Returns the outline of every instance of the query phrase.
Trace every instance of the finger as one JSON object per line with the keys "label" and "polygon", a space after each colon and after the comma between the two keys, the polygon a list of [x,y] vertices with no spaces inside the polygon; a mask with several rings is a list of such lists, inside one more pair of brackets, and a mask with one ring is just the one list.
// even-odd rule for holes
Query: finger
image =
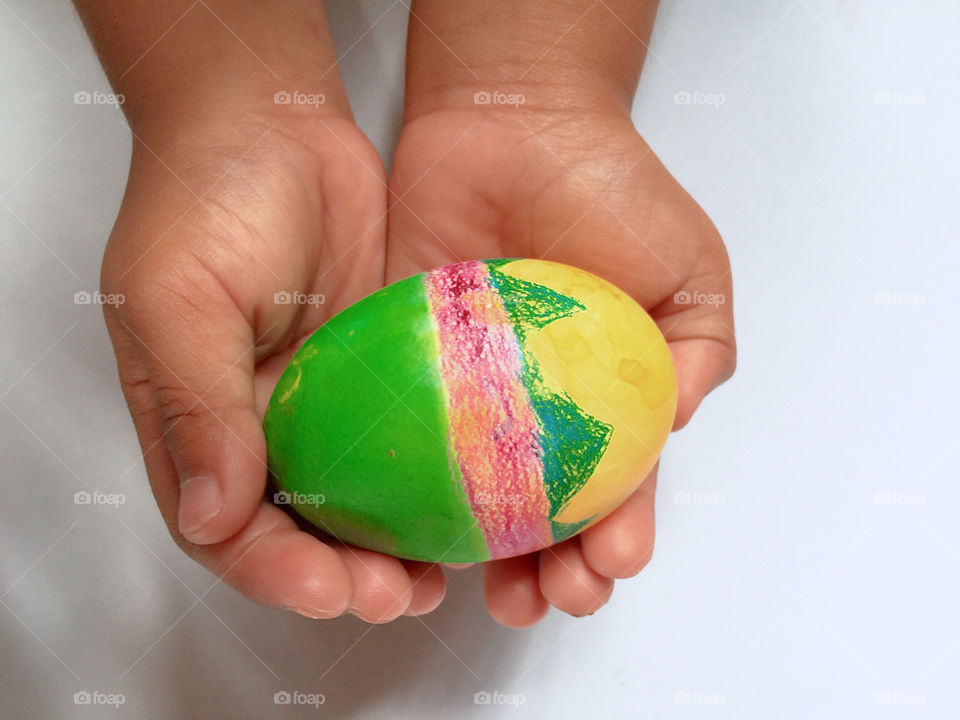
{"label": "finger", "polygon": [[549,605],[540,590],[538,575],[539,560],[536,553],[518,557],[484,563],[484,578],[485,598],[488,610],[493,619],[502,625],[512,628],[523,628],[536,624],[545,616],[549,609]]}
{"label": "finger", "polygon": [[398,559],[368,550],[346,545],[336,545],[335,550],[349,571],[352,580],[353,594],[349,609],[351,613],[367,622],[379,624],[394,620],[406,611],[410,605],[413,595],[411,579],[404,567]]}
{"label": "finger", "polygon": [[446,592],[446,581],[442,568],[437,564],[408,561],[402,561],[412,583],[412,597],[404,615],[415,616],[427,614],[437,608],[444,599]]}
{"label": "finger", "polygon": [[476,563],[444,563],[445,567],[454,570],[461,570],[466,569],[471,567]]}
{"label": "finger", "polygon": [[673,341],[668,342],[677,375],[678,394],[677,409],[673,426],[674,431],[683,428],[690,420],[705,396],[732,376],[736,362],[734,349],[730,346],[714,340],[696,339]]}
{"label": "finger", "polygon": [[350,573],[334,549],[297,529],[294,521],[281,510],[265,501],[258,508],[253,518],[242,530],[227,541],[214,545],[197,546],[181,540],[181,547],[191,556],[213,572],[221,579],[247,597],[264,605],[288,609],[310,618],[330,618],[338,616],[348,609],[352,593]]}
{"label": "finger", "polygon": [[542,594],[552,605],[565,612],[578,617],[591,614],[607,603],[613,591],[614,581],[597,573],[588,564],[581,549],[579,537],[575,537],[540,552],[540,586]]}
{"label": "finger", "polygon": [[732,285],[729,261],[724,245],[709,220],[703,215],[703,222],[709,226],[697,266],[691,276],[676,293],[651,311],[669,345],[677,373],[678,401],[673,429],[678,430],[687,424],[706,394],[732,376],[736,366],[736,351],[732,299]]}
{"label": "finger", "polygon": [[[200,545],[192,543],[180,532],[177,520],[180,490],[176,483],[169,480],[176,476],[172,459],[164,443],[158,415],[151,410],[141,413],[136,426],[151,487],[170,534],[183,551],[245,596],[264,605],[289,609],[311,618],[328,618],[338,616],[348,608],[353,594],[351,576],[346,566],[334,550],[314,537],[299,530],[294,519],[272,504],[260,501],[256,505],[249,521],[228,540],[215,544]],[[124,389],[136,417],[147,401],[142,396],[152,392],[145,382]],[[130,342],[122,342],[117,345],[119,363],[123,365],[129,362]]]}
{"label": "finger", "polygon": [[583,555],[589,567],[599,574],[608,578],[626,578],[634,576],[648,564],[653,554],[655,531],[655,512],[654,503],[658,466],[655,466],[639,488],[612,513],[580,534]]}
{"label": "finger", "polygon": [[[118,365],[135,423],[142,426],[152,415],[157,418],[159,440],[173,462],[160,477],[150,479],[179,487],[178,527],[185,538],[195,544],[213,544],[229,538],[249,521],[263,493],[266,476],[264,437],[255,405],[253,371],[255,341],[249,324],[218,281],[195,264],[178,275],[157,268],[147,259],[122,282],[126,299],[107,319],[118,346]],[[139,356],[139,361],[130,359],[131,352]]]}

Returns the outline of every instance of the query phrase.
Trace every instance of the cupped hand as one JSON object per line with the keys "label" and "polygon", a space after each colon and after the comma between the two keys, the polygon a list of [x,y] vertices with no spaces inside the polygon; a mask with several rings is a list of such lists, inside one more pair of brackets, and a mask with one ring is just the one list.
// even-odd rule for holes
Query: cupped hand
{"label": "cupped hand", "polygon": [[322,619],[349,611],[373,623],[429,611],[441,602],[445,589],[442,571],[436,566],[405,561],[319,539],[316,533],[301,530],[293,518],[263,498],[267,474],[262,418],[271,390],[296,347],[329,316],[383,284],[386,200],[383,173],[375,150],[348,117],[292,117],[294,111],[282,106],[275,113],[213,112],[185,125],[136,138],[129,183],[102,265],[102,292],[123,295],[124,303],[104,308],[116,354],[121,382],[139,437],[151,486],[171,535],[185,552],[251,599]]}
{"label": "cupped hand", "polygon": [[[735,360],[730,268],[724,245],[705,213],[671,176],[636,131],[628,116],[485,106],[438,110],[416,117],[402,130],[390,185],[387,281],[456,261],[497,257],[539,258],[574,265],[598,274],[625,290],[652,315],[668,342],[677,369],[679,393],[675,430],[686,424],[705,395],[733,373]],[[485,564],[485,593],[490,614],[502,624],[520,628],[539,621],[551,605],[577,616],[592,613],[609,601],[615,579],[633,576],[649,562],[653,552],[656,469],[618,509],[580,535],[538,553]]]}

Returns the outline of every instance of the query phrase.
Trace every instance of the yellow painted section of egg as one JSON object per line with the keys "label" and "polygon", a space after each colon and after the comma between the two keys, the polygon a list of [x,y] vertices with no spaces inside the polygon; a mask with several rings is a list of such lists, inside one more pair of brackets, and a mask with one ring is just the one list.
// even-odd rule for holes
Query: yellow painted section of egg
{"label": "yellow painted section of egg", "polygon": [[670,351],[658,327],[642,307],[617,287],[589,273],[570,266],[533,260],[518,260],[501,267],[503,273],[548,287],[583,303],[588,310],[552,322],[527,336],[528,346],[540,364],[544,379],[553,390],[564,392],[587,413],[614,427],[610,442],[591,478],[554,519],[563,523],[576,523],[607,512],[627,498],[654,467],[672,426],[677,402],[676,376]]}

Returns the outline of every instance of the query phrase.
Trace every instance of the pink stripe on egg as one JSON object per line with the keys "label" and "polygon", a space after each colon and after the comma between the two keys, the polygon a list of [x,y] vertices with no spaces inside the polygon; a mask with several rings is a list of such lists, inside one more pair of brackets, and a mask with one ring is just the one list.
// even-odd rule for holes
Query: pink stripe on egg
{"label": "pink stripe on egg", "polygon": [[452,448],[462,475],[464,489],[493,559],[519,555],[552,543],[549,502],[545,493],[537,422],[526,390],[521,381],[521,350],[498,292],[491,286],[486,266],[480,262],[465,262],[429,272],[425,280],[428,299],[438,330],[441,359],[441,375],[446,389]]}

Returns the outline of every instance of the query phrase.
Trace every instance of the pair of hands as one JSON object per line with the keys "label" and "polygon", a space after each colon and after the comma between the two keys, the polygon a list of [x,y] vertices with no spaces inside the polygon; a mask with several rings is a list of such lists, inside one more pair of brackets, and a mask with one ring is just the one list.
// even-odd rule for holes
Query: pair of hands
{"label": "pair of hands", "polygon": [[[322,619],[350,612],[372,623],[431,612],[446,592],[442,568],[398,559],[324,539],[263,498],[267,473],[262,417],[273,386],[297,346],[331,315],[386,283],[451,262],[492,257],[533,257],[576,265],[606,278],[631,294],[656,319],[673,352],[680,387],[676,428],[684,426],[706,393],[731,375],[735,363],[729,265],[722,242],[706,215],[667,172],[634,129],[627,111],[447,104],[408,113],[389,180],[375,149],[352,121],[348,109],[257,105],[200,113],[168,130],[137,134],[129,184],[103,263],[102,291],[125,295],[125,304],[104,308],[125,395],[136,426],[152,488],[171,535],[184,551],[252,600]],[[535,623],[553,606],[574,615],[591,614],[609,600],[615,579],[635,575],[652,557],[656,470],[618,510],[577,537],[532,555],[484,564],[485,595],[490,614],[500,623],[517,628]],[[324,304],[279,304],[275,294],[325,295]],[[722,305],[676,302],[680,292],[722,295]]]}

